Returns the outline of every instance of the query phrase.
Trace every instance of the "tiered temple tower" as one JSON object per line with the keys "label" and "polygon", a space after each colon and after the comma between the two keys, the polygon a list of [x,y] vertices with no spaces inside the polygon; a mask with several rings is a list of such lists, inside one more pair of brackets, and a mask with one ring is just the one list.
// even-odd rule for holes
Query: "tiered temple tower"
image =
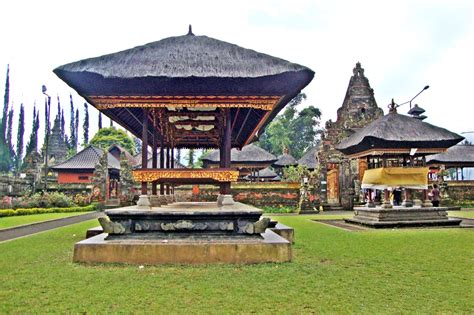
{"label": "tiered temple tower", "polygon": [[317,153],[320,167],[320,176],[322,184],[320,194],[322,203],[334,206],[341,206],[345,208],[352,208],[352,196],[358,197],[360,189],[360,170],[366,167],[355,160],[351,162],[340,152],[333,147],[343,139],[351,135],[361,128],[383,115],[383,110],[377,106],[373,90],[370,86],[369,81],[364,74],[364,70],[358,61],[353,71],[342,106],[337,111],[337,119],[334,123],[330,120],[326,122],[325,131],[322,137],[320,148]]}
{"label": "tiered temple tower", "polygon": [[63,162],[66,158],[68,149],[64,141],[64,135],[61,129],[61,124],[60,115],[58,114],[55,119],[51,132],[49,140],[48,155],[49,159],[51,163],[55,164]]}

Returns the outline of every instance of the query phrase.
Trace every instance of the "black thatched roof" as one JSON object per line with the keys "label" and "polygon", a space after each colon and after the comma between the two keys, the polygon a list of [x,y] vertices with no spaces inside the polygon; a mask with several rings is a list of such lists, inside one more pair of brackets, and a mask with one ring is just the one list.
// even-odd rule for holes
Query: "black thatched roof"
{"label": "black thatched roof", "polygon": [[474,166],[474,145],[457,145],[452,147],[451,147],[445,152],[437,154],[431,155],[426,156],[426,164],[446,164],[457,165]]}
{"label": "black thatched roof", "polygon": [[273,166],[278,167],[283,167],[294,166],[298,165],[298,161],[291,155],[287,153],[281,154],[283,155],[278,156],[278,160],[272,164]]}
{"label": "black thatched roof", "polygon": [[[136,156],[136,163],[134,164],[134,168],[139,169],[137,168],[141,168],[142,164],[141,158],[141,154],[140,154]],[[187,168],[183,165],[182,165],[175,157],[174,162],[174,168],[180,168],[178,169]],[[160,157],[161,153],[159,152],[158,151],[157,158],[157,168],[160,168]],[[152,157],[148,159],[147,168],[152,168],[153,163],[152,162]],[[165,153],[164,160],[165,166],[166,168],[166,155]]]}
{"label": "black thatched roof", "polygon": [[336,149],[348,155],[354,154],[368,150],[375,149],[412,148],[448,148],[456,144],[464,139],[463,137],[447,130],[408,116],[402,115],[395,112],[392,112],[374,121],[351,136],[345,139],[336,145]]}
{"label": "black thatched roof", "polygon": [[312,147],[314,148],[311,148],[304,154],[302,158],[298,160],[298,164],[304,166],[305,166],[309,169],[314,169],[316,168],[318,163],[316,153],[317,155],[317,147]]}
{"label": "black thatched roof", "polygon": [[[235,148],[231,150],[231,164],[257,164],[266,163],[270,164],[276,161],[277,159],[274,155],[254,144],[251,144],[244,147],[240,151]],[[209,154],[202,158],[202,161],[206,164],[218,164],[220,160],[219,150],[212,150]]]}
{"label": "black thatched roof", "polygon": [[280,179],[280,178],[274,171],[267,167],[267,168],[260,170],[259,171],[252,174],[247,175],[246,177],[250,179],[262,178],[263,179]]}
{"label": "black thatched roof", "polygon": [[[104,152],[103,150],[97,147],[89,146],[63,162],[53,166],[52,169],[55,170],[93,170],[98,163]],[[113,169],[120,170],[120,162],[112,154],[108,153],[108,165],[109,169]]]}
{"label": "black thatched roof", "polygon": [[[232,147],[241,147],[251,142],[255,136],[254,131],[260,135],[265,127],[291,99],[297,95],[314,78],[314,72],[309,68],[232,44],[205,36],[195,36],[191,33],[187,35],[167,38],[162,40],[119,52],[66,64],[55,69],[53,72],[93,105],[97,106],[94,96],[111,97],[196,96],[277,97],[277,102],[268,116],[264,110],[252,108],[231,108],[232,125],[239,126],[232,131]],[[104,114],[140,138],[142,133],[143,113],[141,105],[122,108],[100,109]],[[209,135],[198,143],[174,142],[176,148],[213,148],[218,147]],[[153,130],[149,123],[149,145],[151,145]]]}
{"label": "black thatched roof", "polygon": [[[54,72],[62,79],[81,94],[86,95],[237,95],[247,95],[281,95],[300,90],[313,78],[314,72],[303,66],[222,41],[205,36],[196,36],[191,33],[183,36],[170,37],[154,42],[115,53],[71,63],[56,68]],[[246,79],[246,85],[241,79]]]}

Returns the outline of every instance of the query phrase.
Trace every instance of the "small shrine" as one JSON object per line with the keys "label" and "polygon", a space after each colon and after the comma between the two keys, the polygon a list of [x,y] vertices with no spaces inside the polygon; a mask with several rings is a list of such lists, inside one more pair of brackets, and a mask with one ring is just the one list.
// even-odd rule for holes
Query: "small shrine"
{"label": "small shrine", "polygon": [[[243,263],[291,261],[291,243],[267,228],[270,219],[261,217],[263,211],[234,201],[231,194],[231,183],[239,179],[239,170],[231,166],[231,148],[241,149],[255,140],[265,127],[313,78],[314,72],[306,67],[206,36],[195,36],[190,26],[188,34],[169,38],[116,53],[71,63],[57,68],[54,72],[93,106],[142,141],[141,168],[133,171],[134,180],[141,183],[141,196],[136,206],[105,211],[107,217],[100,220],[104,233],[76,244],[73,261],[90,262],[160,263]],[[220,186],[220,195],[215,203],[172,203],[160,206],[159,197],[172,194],[172,187],[179,184],[211,184]],[[195,149],[219,149],[219,167],[203,169],[180,169],[175,167],[173,151],[180,148]],[[151,147],[152,165],[148,168],[148,151]]]}
{"label": "small shrine", "polygon": [[[388,114],[374,121],[337,145],[336,149],[345,154],[348,158],[358,160],[360,165],[366,165],[366,168],[361,170],[362,182],[361,188],[366,190],[367,202],[366,207],[354,207],[355,215],[353,219],[347,219],[348,222],[357,223],[373,227],[383,227],[429,225],[458,225],[461,220],[447,219],[447,208],[439,207],[434,207],[428,198],[428,174],[429,170],[426,164],[426,155],[444,152],[450,147],[463,140],[463,137],[442,128],[424,122],[420,119],[403,115],[397,113],[397,105],[392,101]],[[404,189],[404,197],[401,206],[393,206],[390,202],[390,192],[397,188]],[[381,206],[375,206],[372,192],[376,190],[383,190],[383,200]],[[414,202],[412,191],[422,191],[420,202]]]}

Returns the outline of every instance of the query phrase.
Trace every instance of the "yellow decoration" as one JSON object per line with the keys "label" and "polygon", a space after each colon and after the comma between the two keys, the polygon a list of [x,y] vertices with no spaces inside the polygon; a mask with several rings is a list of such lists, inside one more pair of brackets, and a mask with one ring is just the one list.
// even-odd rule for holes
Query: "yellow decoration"
{"label": "yellow decoration", "polygon": [[210,179],[219,182],[236,182],[240,173],[236,170],[232,170],[226,169],[227,170],[217,169],[170,169],[142,169],[140,170],[133,170],[133,176],[134,180],[138,182],[151,182],[159,180],[174,179],[174,180],[179,179],[189,180],[192,179]]}
{"label": "yellow decoration", "polygon": [[429,167],[390,167],[388,168],[378,168],[365,170],[361,186],[362,188],[383,189],[395,187],[402,187],[414,189],[427,189],[428,183],[428,177]]}
{"label": "yellow decoration", "polygon": [[185,107],[191,110],[213,110],[216,108],[250,108],[268,111],[271,111],[281,98],[280,96],[91,96],[90,98],[97,109],[101,110],[115,108],[137,107],[140,108],[168,108],[170,111],[176,108],[181,109]]}

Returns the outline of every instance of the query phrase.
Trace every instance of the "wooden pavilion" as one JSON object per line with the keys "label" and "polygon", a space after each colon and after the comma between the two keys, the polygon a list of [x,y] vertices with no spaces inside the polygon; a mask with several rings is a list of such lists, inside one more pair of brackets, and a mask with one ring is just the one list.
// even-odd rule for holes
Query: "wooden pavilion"
{"label": "wooden pavilion", "polygon": [[361,187],[368,190],[368,207],[374,207],[371,190],[375,189],[384,190],[383,210],[392,208],[389,198],[389,190],[399,186],[405,189],[405,196],[402,206],[407,207],[414,207],[411,198],[411,189],[423,190],[423,207],[427,208],[427,211],[413,211],[409,212],[399,211],[388,212],[380,211],[368,211],[356,208],[356,221],[374,224],[373,220],[378,221],[390,220],[395,224],[406,221],[418,224],[426,223],[442,218],[447,222],[446,212],[434,211],[433,218],[426,212],[433,206],[427,197],[428,179],[428,167],[426,167],[426,155],[443,152],[464,139],[462,137],[445,129],[427,123],[415,118],[396,113],[396,106],[393,101],[388,114],[374,121],[337,145],[337,149],[352,158],[362,161],[359,165],[366,165],[365,169],[361,169],[362,177],[362,183]]}
{"label": "wooden pavilion", "polygon": [[[230,195],[230,183],[237,180],[238,172],[230,168],[230,148],[241,148],[253,141],[286,104],[312,80],[314,72],[306,67],[232,44],[204,36],[195,36],[190,27],[187,35],[167,38],[162,40],[116,53],[66,64],[53,70],[56,74],[101,112],[142,140],[142,169],[134,171],[134,178],[142,184],[142,199],[146,199],[148,182],[152,182],[152,194],[157,194],[157,184],[161,184],[160,193],[165,194],[164,184],[183,183],[196,183],[219,184],[221,195]],[[171,162],[164,166],[164,159],[160,159],[158,168],[157,153],[158,147],[162,157],[172,155],[173,148],[219,148],[220,158],[219,169],[173,169],[173,157],[166,159]],[[153,167],[147,168],[147,147],[152,147]]]}

